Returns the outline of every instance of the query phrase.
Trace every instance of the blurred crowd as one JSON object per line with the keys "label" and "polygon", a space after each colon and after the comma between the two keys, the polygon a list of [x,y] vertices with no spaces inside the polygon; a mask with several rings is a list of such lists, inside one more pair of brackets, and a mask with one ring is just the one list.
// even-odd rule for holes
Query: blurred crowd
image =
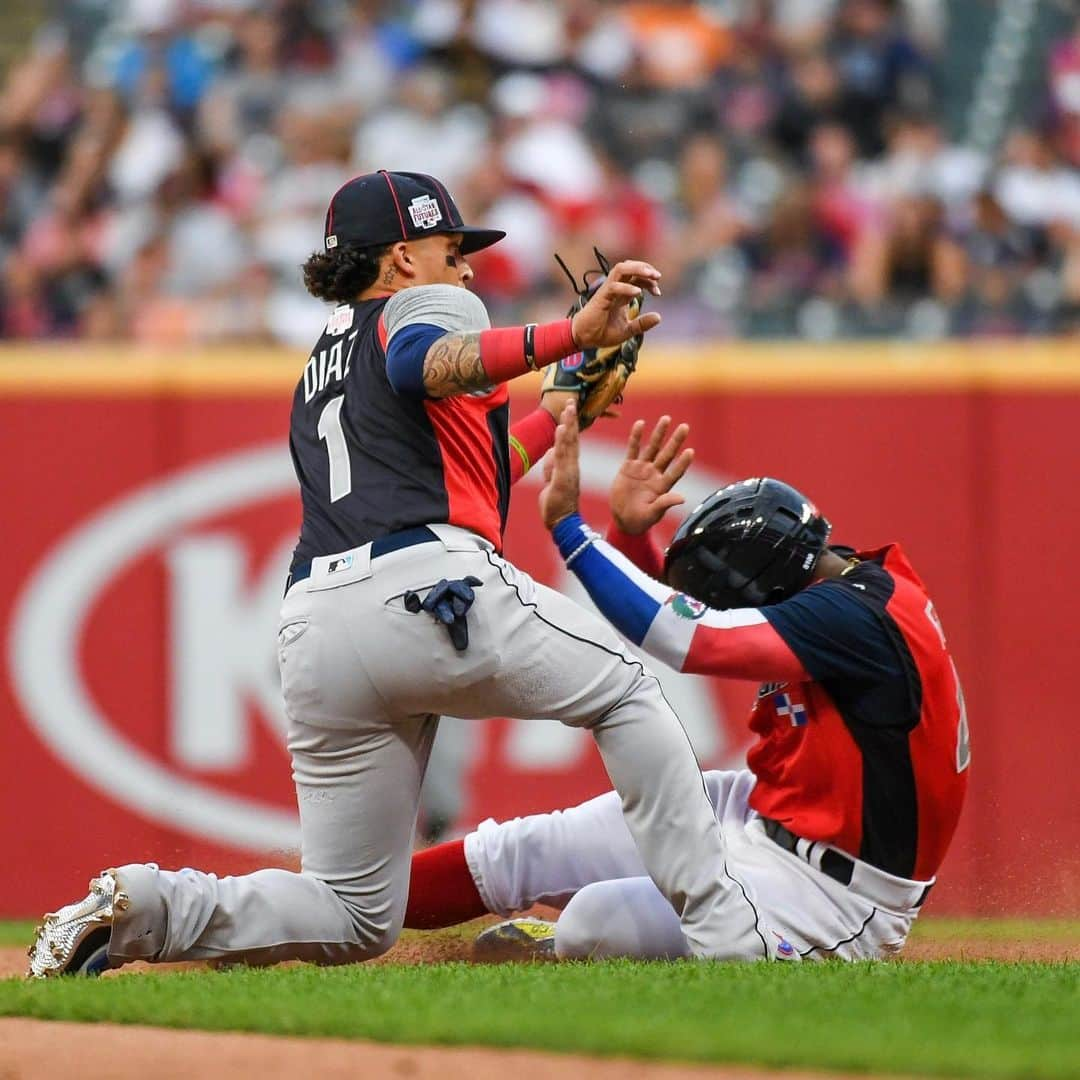
{"label": "blurred crowd", "polygon": [[943,0],[716,0],[712,3],[582,0],[66,0],[7,70],[0,92],[0,336],[171,341],[274,340],[308,346],[325,320],[325,308],[304,293],[298,267],[320,243],[327,199],[349,176],[383,167],[434,173],[451,188],[467,220],[507,229],[507,240],[475,258],[477,288],[497,319],[543,318],[566,305],[569,289],[551,253],[584,270],[594,244],[611,258],[630,254],[654,260],[665,272],[666,336],[904,334],[922,337],[1050,332],[1072,328],[1080,307],[1080,29],[1045,57],[1046,91],[1031,125],[1012,130],[992,160],[946,136],[942,120]]}

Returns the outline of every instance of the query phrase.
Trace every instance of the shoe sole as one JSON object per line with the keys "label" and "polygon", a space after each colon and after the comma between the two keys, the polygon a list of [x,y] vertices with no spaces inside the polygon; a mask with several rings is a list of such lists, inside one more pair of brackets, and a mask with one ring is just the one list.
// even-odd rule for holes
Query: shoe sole
{"label": "shoe sole", "polygon": [[554,949],[554,934],[538,939],[521,930],[518,924],[523,920],[510,920],[491,927],[480,933],[473,943],[472,957],[474,961],[486,963],[529,962],[550,962],[556,960]]}

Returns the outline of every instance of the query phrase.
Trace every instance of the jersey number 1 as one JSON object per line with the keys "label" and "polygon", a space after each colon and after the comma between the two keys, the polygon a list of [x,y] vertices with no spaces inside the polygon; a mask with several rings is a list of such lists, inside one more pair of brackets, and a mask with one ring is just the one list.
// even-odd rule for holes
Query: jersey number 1
{"label": "jersey number 1", "polygon": [[320,414],[317,429],[320,440],[325,440],[328,454],[330,499],[332,504],[350,493],[352,484],[351,463],[340,414],[344,401],[344,396],[337,396],[328,401]]}

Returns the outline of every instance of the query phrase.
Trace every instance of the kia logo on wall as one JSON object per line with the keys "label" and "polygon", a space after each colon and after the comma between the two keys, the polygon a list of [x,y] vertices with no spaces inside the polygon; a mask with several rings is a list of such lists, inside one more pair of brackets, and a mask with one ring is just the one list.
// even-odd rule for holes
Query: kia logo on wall
{"label": "kia logo on wall", "polygon": [[[73,773],[104,794],[151,821],[225,844],[258,851],[298,847],[299,831],[295,813],[278,804],[222,788],[192,773],[213,771],[219,778],[247,762],[251,736],[250,701],[283,745],[285,727],[274,660],[276,620],[295,532],[283,536],[259,579],[248,581],[248,542],[239,528],[198,533],[197,526],[213,518],[293,494],[296,483],[288,453],[278,444],[244,450],[169,475],[109,504],[60,540],[31,574],[16,603],[10,641],[11,678],[30,727]],[[117,726],[89,689],[80,656],[90,614],[100,603],[122,603],[123,597],[109,594],[128,567],[153,552],[161,553],[166,583],[165,648],[172,676],[167,689],[168,752],[156,757]],[[663,672],[663,685],[702,758],[715,758],[722,736],[718,705],[702,679]],[[563,768],[577,757],[589,734],[560,724],[521,724],[514,727],[506,752],[533,767]],[[582,488],[604,494],[622,459],[622,449],[594,442],[586,447],[582,462]],[[691,506],[725,481],[697,466],[682,487]],[[554,584],[580,599],[584,592],[569,573]],[[539,468],[522,482],[539,485]]]}

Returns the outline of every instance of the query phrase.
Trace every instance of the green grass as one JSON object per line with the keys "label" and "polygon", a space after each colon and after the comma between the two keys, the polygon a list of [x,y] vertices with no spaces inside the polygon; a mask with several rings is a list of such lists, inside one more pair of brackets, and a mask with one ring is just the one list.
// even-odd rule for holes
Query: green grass
{"label": "green grass", "polygon": [[[728,965],[619,963],[492,967],[458,964],[361,966],[325,970],[303,966],[265,970],[158,972],[137,977],[36,983],[0,979],[0,1015],[366,1039],[397,1043],[483,1045],[685,1061],[949,1076],[1061,1078],[1080,1075],[1080,963],[929,962],[900,964]],[[942,942],[971,940],[1080,942],[1080,920],[1006,920],[929,918],[916,924],[912,940]],[[29,922],[0,922],[0,945],[27,945],[34,925]],[[473,937],[474,925],[442,933],[443,940]]]}
{"label": "green grass", "polygon": [[0,946],[28,946],[31,941],[35,923],[31,921],[0,921]]}
{"label": "green grass", "polygon": [[462,964],[360,966],[332,969],[299,966],[283,969],[179,972],[100,980],[0,981],[0,1014],[282,1034],[361,1037],[396,1043],[474,1044],[704,1062],[741,1062],[792,1067],[990,1077],[1075,1077],[1080,1056],[1080,964],[977,963],[764,965],[656,964],[624,961],[604,964],[473,966]]}

